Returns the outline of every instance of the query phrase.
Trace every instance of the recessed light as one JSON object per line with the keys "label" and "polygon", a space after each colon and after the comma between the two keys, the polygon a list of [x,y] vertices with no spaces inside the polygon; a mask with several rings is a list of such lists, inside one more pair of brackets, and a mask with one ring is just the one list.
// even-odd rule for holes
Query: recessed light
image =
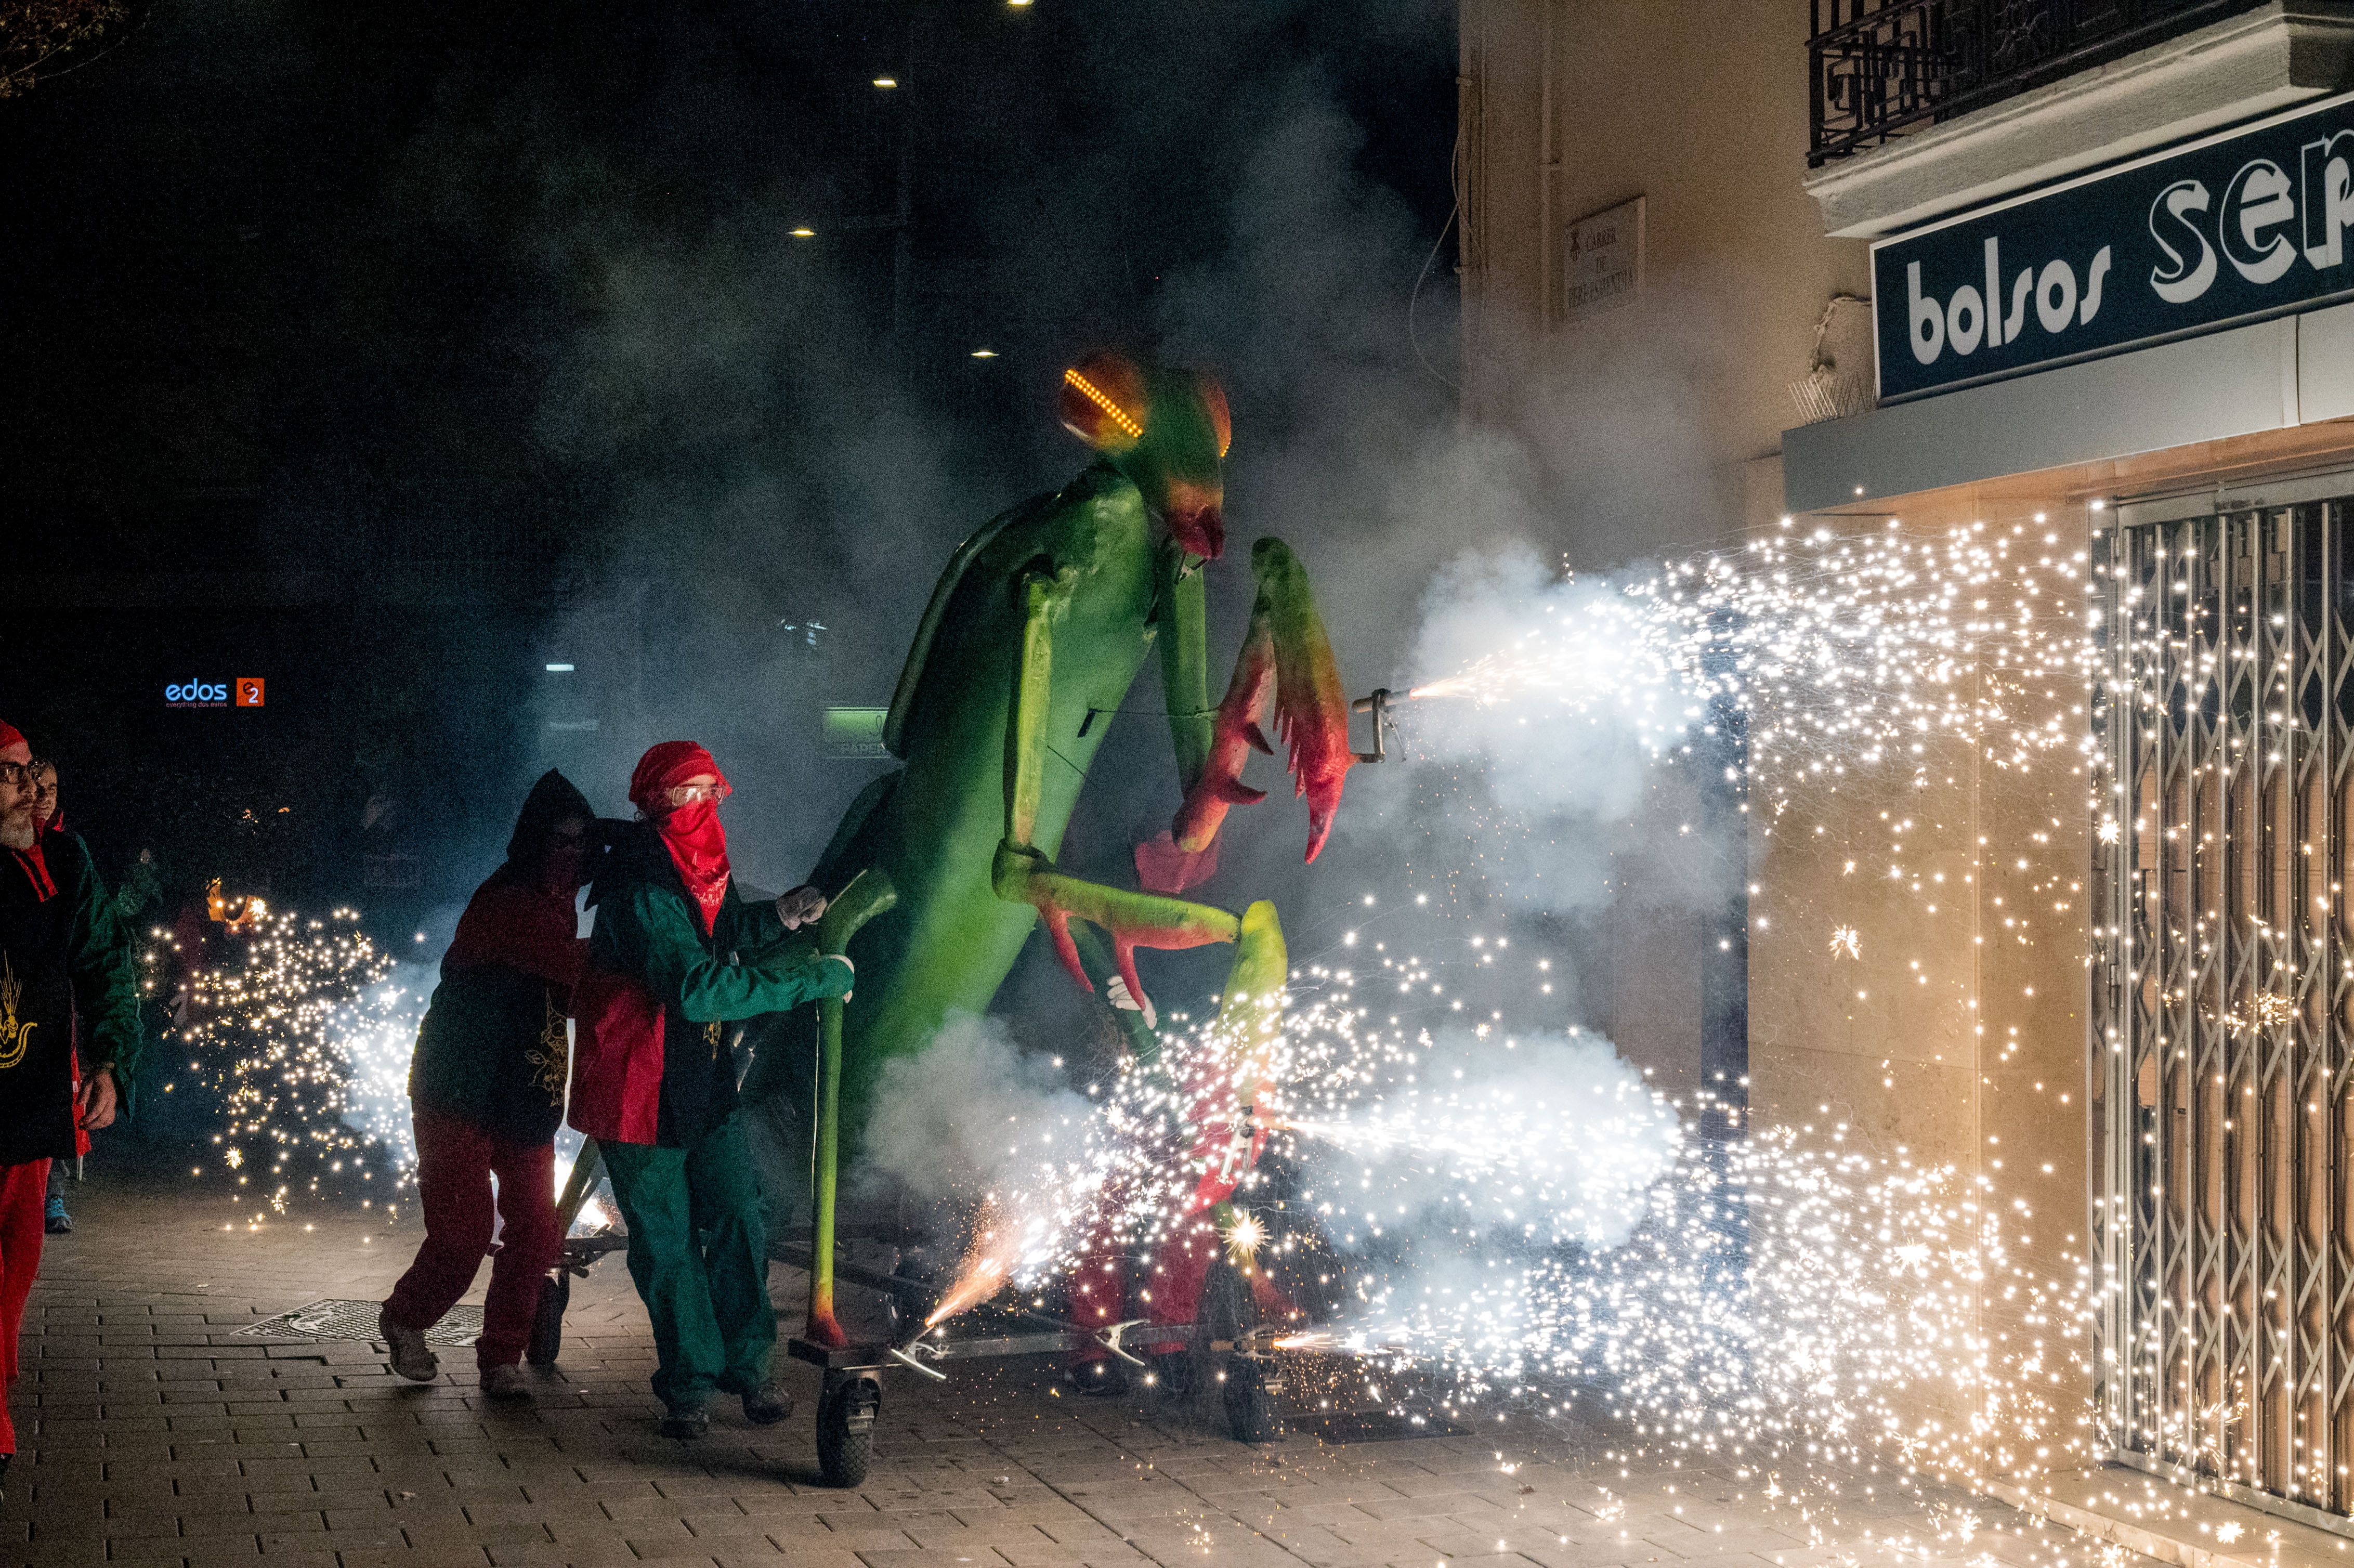
{"label": "recessed light", "polygon": [[893,89],[898,85],[895,78],[885,76],[873,79],[873,85],[879,89]]}
{"label": "recessed light", "polygon": [[549,673],[571,673],[575,671],[575,664],[568,662],[549,662],[545,665],[546,671]]}
{"label": "recessed light", "polygon": [[970,356],[979,359],[991,359],[999,356],[994,349],[982,348],[972,351]]}
{"label": "recessed light", "polygon": [[790,231],[791,236],[798,238],[814,238],[816,231],[809,227],[798,227]]}

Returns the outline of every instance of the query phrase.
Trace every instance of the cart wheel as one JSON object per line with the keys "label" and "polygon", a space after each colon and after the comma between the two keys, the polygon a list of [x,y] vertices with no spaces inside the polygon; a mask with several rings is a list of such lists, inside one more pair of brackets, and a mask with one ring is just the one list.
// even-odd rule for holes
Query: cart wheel
{"label": "cart wheel", "polygon": [[526,1361],[535,1367],[554,1366],[561,1350],[564,1315],[568,1307],[571,1276],[560,1266],[554,1277],[544,1283],[535,1309],[532,1331],[526,1348]]}
{"label": "cart wheel", "polygon": [[822,1475],[828,1485],[846,1489],[860,1486],[867,1477],[872,1455],[873,1425],[881,1401],[880,1381],[870,1374],[830,1375],[818,1409],[816,1441]]}
{"label": "cart wheel", "polygon": [[1266,1442],[1274,1433],[1272,1393],[1264,1362],[1217,1345],[1230,1346],[1261,1321],[1257,1302],[1247,1281],[1223,1257],[1207,1271],[1198,1300],[1193,1358],[1196,1387],[1218,1392],[1230,1432],[1238,1442]]}
{"label": "cart wheel", "polygon": [[1255,1444],[1271,1441],[1276,1435],[1275,1404],[1263,1362],[1252,1357],[1237,1355],[1227,1361],[1225,1382],[1220,1386],[1229,1433],[1239,1443]]}

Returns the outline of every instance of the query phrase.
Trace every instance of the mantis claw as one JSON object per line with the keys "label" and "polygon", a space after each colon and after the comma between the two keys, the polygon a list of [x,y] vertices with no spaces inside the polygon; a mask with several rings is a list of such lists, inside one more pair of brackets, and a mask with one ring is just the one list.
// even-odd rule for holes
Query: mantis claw
{"label": "mantis claw", "polygon": [[1236,940],[1242,926],[1235,916],[1215,907],[1162,895],[1113,888],[1059,873],[1046,856],[1034,850],[1001,842],[992,866],[992,882],[1000,897],[1030,904],[1039,911],[1064,964],[1085,991],[1095,990],[1082,965],[1068,923],[1075,916],[1102,928],[1111,939],[1117,973],[1131,999],[1150,1014],[1152,1007],[1133,964],[1137,948],[1172,950]]}
{"label": "mantis claw", "polygon": [[1304,859],[1312,862],[1326,842],[1353,756],[1347,738],[1347,707],[1332,652],[1301,567],[1288,548],[1276,539],[1262,539],[1253,549],[1253,565],[1260,586],[1250,625],[1227,691],[1215,712],[1206,761],[1175,817],[1167,846],[1138,846],[1139,879],[1156,891],[1176,894],[1205,878],[1215,866],[1199,860],[1213,847],[1229,808],[1261,801],[1266,794],[1241,782],[1249,751],[1277,752],[1259,719],[1270,705],[1296,791],[1310,806],[1310,836]]}

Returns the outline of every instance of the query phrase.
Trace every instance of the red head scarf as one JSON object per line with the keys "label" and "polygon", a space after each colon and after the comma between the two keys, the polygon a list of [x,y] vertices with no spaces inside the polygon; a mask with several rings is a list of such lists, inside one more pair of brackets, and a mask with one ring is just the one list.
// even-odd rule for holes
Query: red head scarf
{"label": "red head scarf", "polygon": [[716,801],[699,799],[673,810],[667,800],[667,790],[702,774],[711,774],[724,789],[727,782],[708,751],[693,742],[671,741],[655,745],[644,754],[632,775],[629,796],[654,826],[699,913],[703,928],[708,937],[726,894],[730,871],[724,831],[716,817]]}

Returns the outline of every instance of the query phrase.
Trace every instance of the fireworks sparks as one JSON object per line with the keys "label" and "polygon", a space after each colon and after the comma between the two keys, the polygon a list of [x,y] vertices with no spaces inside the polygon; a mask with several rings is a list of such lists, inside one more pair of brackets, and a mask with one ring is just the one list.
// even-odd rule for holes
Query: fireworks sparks
{"label": "fireworks sparks", "polygon": [[1267,1226],[1246,1212],[1237,1210],[1232,1223],[1226,1229],[1223,1238],[1229,1257],[1236,1266],[1246,1270],[1256,1264],[1260,1247],[1268,1238]]}
{"label": "fireworks sparks", "polygon": [[[1159,1257],[1210,1223],[1225,1255],[1261,1272],[1296,1310],[1268,1347],[1340,1366],[1328,1379],[1402,1411],[1423,1400],[1456,1419],[1509,1407],[1606,1418],[1638,1450],[1785,1474],[1794,1498],[1876,1464],[1889,1488],[2024,1481],[2089,1455],[2079,1383],[2094,1283],[2064,1266],[2050,1274],[2015,1253],[2031,1211],[1956,1168],[1859,1152],[1843,1126],[1773,1132],[1732,1144],[1691,1139],[1681,1114],[1589,1036],[1537,1040],[1374,1024],[1344,971],[1309,968],[1295,983],[1320,990],[1288,1015],[1272,1062],[1238,1063],[1214,1026],[1166,1034],[1160,1064],[1133,1064],[1100,1093],[1082,1153],[1042,1164],[995,1202],[935,1324],[1006,1285],[1098,1272],[1114,1240],[1156,1281]],[[1215,1089],[1265,1071],[1277,1086],[1251,1206],[1225,1216],[1194,1209],[1202,1128],[1225,1114]]]}
{"label": "fireworks sparks", "polygon": [[195,974],[189,1022],[181,1033],[192,1073],[219,1097],[226,1125],[212,1139],[237,1184],[281,1214],[294,1198],[331,1189],[382,1189],[363,1202],[390,1210],[414,1163],[405,1079],[423,999],[396,980],[397,964],[359,928],[355,912],[340,908],[324,919],[260,911],[260,900],[246,901],[250,924],[232,929],[237,956]]}
{"label": "fireworks sparks", "polygon": [[1037,1232],[1043,1222],[1034,1219],[1028,1227],[1010,1223],[993,1196],[984,1201],[973,1228],[971,1241],[957,1278],[927,1318],[925,1327],[929,1330],[999,1294],[1010,1282],[1026,1250],[1034,1248],[1041,1238]]}
{"label": "fireworks sparks", "polygon": [[2253,1034],[2265,1033],[2293,1022],[2300,1009],[2293,998],[2264,991],[2253,997],[2244,1010],[2212,1014],[2232,1034]]}

